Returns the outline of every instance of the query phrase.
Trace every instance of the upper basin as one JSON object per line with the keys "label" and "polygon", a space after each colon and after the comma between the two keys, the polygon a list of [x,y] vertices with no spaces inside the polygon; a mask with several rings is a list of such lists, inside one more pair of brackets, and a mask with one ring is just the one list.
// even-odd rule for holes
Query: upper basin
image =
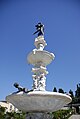
{"label": "upper basin", "polygon": [[52,112],[60,109],[67,104],[71,102],[72,98],[71,100],[71,97],[65,94],[57,93],[57,92],[41,91],[31,91],[33,92],[25,93],[21,92],[12,94],[6,97],[6,100],[11,103],[20,110],[27,112]]}
{"label": "upper basin", "polygon": [[29,63],[33,65],[34,65],[41,62],[44,66],[45,66],[51,63],[55,56],[53,56],[55,55],[49,52],[44,50],[45,51],[38,50],[34,50],[36,51],[32,51],[31,54],[30,52],[27,58]]}

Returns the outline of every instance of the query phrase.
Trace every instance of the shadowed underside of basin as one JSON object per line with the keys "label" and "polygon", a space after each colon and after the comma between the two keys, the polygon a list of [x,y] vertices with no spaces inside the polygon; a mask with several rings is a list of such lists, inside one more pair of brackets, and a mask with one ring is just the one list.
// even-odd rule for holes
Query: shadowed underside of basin
{"label": "shadowed underside of basin", "polygon": [[71,102],[71,100],[70,96],[67,96],[69,95],[54,92],[42,91],[32,91],[34,92],[25,93],[21,92],[13,94],[10,95],[6,97],[7,101],[11,103],[20,110],[27,112],[52,112],[58,110],[67,104]]}

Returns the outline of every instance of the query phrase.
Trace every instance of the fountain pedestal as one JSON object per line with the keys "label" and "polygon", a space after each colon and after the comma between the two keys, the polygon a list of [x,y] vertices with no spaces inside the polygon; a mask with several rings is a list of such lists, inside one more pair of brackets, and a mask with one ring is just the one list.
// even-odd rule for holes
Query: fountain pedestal
{"label": "fountain pedestal", "polygon": [[34,68],[32,68],[32,72],[35,74],[32,75],[33,79],[33,90],[37,91],[41,90],[39,91],[45,91],[46,81],[46,76],[48,73],[46,66],[52,62],[52,59],[53,61],[55,57],[53,53],[47,52],[49,51],[44,50],[44,48],[47,44],[45,40],[44,41],[44,36],[38,36],[35,40],[34,44],[36,47],[36,49],[33,49],[33,51],[29,53],[29,54],[27,58],[28,62],[34,66]]}
{"label": "fountain pedestal", "polygon": [[52,119],[52,115],[49,113],[29,113],[26,115],[26,119]]}

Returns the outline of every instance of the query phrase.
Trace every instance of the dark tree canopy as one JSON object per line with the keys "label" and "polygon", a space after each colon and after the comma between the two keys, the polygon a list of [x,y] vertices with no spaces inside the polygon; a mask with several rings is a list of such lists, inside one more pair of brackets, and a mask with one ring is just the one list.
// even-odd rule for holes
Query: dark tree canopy
{"label": "dark tree canopy", "polygon": [[53,92],[57,92],[56,86],[55,88],[54,86]]}
{"label": "dark tree canopy", "polygon": [[74,99],[74,95],[72,90],[70,89],[69,93],[72,99],[73,97]]}
{"label": "dark tree canopy", "polygon": [[64,93],[64,90],[61,88],[60,87],[58,92],[61,93],[65,94]]}
{"label": "dark tree canopy", "polygon": [[77,84],[77,90],[75,92],[75,96],[79,98],[80,96],[80,84]]}

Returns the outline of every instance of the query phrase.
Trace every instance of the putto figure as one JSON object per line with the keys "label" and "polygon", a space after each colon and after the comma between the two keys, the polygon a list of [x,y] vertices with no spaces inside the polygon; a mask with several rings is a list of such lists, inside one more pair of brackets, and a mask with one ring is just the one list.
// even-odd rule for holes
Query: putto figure
{"label": "putto figure", "polygon": [[39,24],[35,25],[37,31],[33,34],[39,33],[37,34],[39,35],[37,36],[44,35],[44,25],[41,23],[37,23]]}

